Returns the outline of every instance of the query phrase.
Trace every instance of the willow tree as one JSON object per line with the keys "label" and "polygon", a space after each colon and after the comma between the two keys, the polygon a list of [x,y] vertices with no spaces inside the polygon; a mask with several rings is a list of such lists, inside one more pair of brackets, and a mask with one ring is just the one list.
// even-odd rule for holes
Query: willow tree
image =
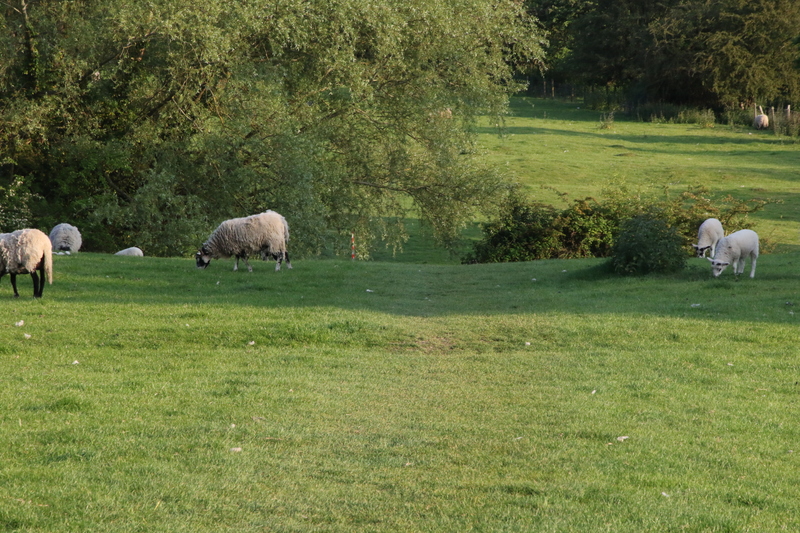
{"label": "willow tree", "polygon": [[493,204],[505,186],[496,171],[481,164],[468,131],[478,114],[503,114],[509,93],[520,88],[513,78],[515,68],[537,65],[542,56],[540,32],[515,0],[410,0],[402,2],[375,2],[371,0],[155,1],[8,0],[0,6],[0,186],[14,183],[31,195],[32,222],[42,227],[65,220],[85,226],[87,247],[98,249],[134,244],[163,255],[188,253],[219,220],[272,208],[283,213],[292,224],[294,248],[315,252],[333,235],[352,232],[397,243],[403,239],[403,219],[413,213],[428,222],[442,242],[451,242],[465,222]]}

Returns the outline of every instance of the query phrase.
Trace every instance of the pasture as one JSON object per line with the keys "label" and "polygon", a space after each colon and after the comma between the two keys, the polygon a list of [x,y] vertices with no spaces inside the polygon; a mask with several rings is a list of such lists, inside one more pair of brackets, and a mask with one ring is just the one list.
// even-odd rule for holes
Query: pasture
{"label": "pasture", "polygon": [[131,258],[84,253],[55,257],[55,281],[38,301],[31,298],[29,277],[19,279],[21,299],[13,300],[7,279],[0,283],[0,399],[0,531],[349,531],[774,531],[798,529],[799,386],[800,253],[763,255],[754,279],[710,278],[708,262],[694,258],[682,273],[666,277],[620,278],[606,273],[602,260],[547,261],[496,265],[446,265],[338,260],[295,261],[293,270],[274,273],[272,263],[255,262],[253,273],[231,272],[232,261],[214,261],[206,272],[195,270],[193,259]]}
{"label": "pasture", "polygon": [[309,532],[470,531],[537,532],[800,531],[798,475],[800,471],[800,349],[800,252],[797,240],[797,143],[761,132],[618,120],[608,129],[599,128],[599,115],[565,102],[515,99],[501,137],[487,124],[479,124],[479,147],[534,197],[555,205],[560,199],[546,184],[576,197],[599,194],[608,183],[621,182],[647,190],[665,185],[677,191],[697,183],[745,198],[763,195],[785,201],[756,214],[756,229],[782,252],[761,255],[755,279],[735,279],[730,270],[712,279],[708,260],[690,259],[687,269],[673,275],[623,279],[609,273],[600,259],[460,266],[457,258],[435,249],[416,223],[404,255],[375,252],[373,262],[338,259],[294,260],[294,269],[274,272],[274,263],[253,262],[255,272],[231,272],[233,261],[213,261],[206,271],[196,270],[193,258],[137,258],[87,253],[54,257],[55,281],[34,301],[29,276],[17,279],[21,297],[13,300],[8,279],[0,280],[0,531],[41,532]]}

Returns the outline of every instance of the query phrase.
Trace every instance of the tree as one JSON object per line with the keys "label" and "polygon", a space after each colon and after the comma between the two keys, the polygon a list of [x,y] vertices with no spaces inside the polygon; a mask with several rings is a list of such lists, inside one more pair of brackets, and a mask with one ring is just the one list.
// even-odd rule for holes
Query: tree
{"label": "tree", "polygon": [[367,0],[209,1],[159,0],[149,2],[18,0],[0,6],[0,180],[20,179],[39,200],[32,200],[33,220],[43,226],[69,220],[86,227],[86,248],[105,249],[134,244],[160,255],[187,254],[221,219],[272,209],[285,214],[293,229],[293,249],[316,253],[335,232],[353,232],[398,243],[403,239],[402,218],[417,211],[443,242],[452,242],[461,226],[479,210],[491,208],[505,188],[500,175],[479,163],[468,130],[478,113],[503,113],[510,93],[520,88],[513,80],[514,68],[540,63],[542,56],[540,32],[516,1],[453,0],[445,3],[426,0],[386,3]]}

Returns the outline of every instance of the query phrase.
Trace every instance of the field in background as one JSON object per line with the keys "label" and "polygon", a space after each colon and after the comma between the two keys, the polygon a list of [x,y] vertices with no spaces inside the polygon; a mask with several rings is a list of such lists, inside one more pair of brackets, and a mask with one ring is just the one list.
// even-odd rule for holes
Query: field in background
{"label": "field in background", "polygon": [[[485,158],[503,171],[511,182],[520,183],[530,199],[560,207],[566,206],[554,190],[568,194],[569,198],[598,197],[609,186],[624,184],[634,190],[660,193],[665,186],[676,195],[690,187],[700,185],[721,196],[730,194],[739,199],[768,198],[782,202],[769,205],[753,216],[754,228],[777,252],[800,250],[800,143],[788,137],[777,137],[771,132],[717,124],[713,129],[691,124],[651,123],[617,114],[601,128],[603,113],[582,108],[580,103],[547,99],[513,98],[510,115],[500,125],[485,121],[477,128],[479,147]],[[410,221],[411,238],[404,248],[406,253],[394,256],[385,250],[377,250],[374,259],[434,263],[457,263],[460,257],[435,248],[429,234],[419,230],[417,221]],[[476,224],[465,232],[466,243],[479,237],[480,231]]]}
{"label": "field in background", "polygon": [[800,253],[773,254],[760,259],[756,279],[711,278],[707,263],[696,258],[678,275],[627,279],[607,274],[600,259],[485,265],[443,265],[335,260],[296,261],[294,270],[275,273],[272,265],[255,261],[253,273],[231,271],[232,261],[215,261],[203,272],[189,259],[129,258],[84,253],[55,257],[55,282],[40,301],[32,300],[30,278],[20,278],[21,299],[13,300],[7,278],[0,286],[0,531],[188,531],[338,531],[775,531],[800,529],[798,509],[798,325]]}

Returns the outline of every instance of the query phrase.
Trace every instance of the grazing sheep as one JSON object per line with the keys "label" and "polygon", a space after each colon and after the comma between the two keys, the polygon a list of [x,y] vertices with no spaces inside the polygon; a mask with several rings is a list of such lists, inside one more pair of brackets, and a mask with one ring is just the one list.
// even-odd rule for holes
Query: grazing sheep
{"label": "grazing sheep", "polygon": [[755,272],[757,259],[759,254],[759,243],[758,236],[753,230],[743,229],[723,238],[717,243],[716,251],[713,258],[708,258],[712,265],[712,272],[714,277],[718,277],[729,264],[733,263],[734,273],[737,276],[743,272],[746,258],[749,256],[751,260],[751,270],[750,277],[753,278]]}
{"label": "grazing sheep", "polygon": [[763,114],[759,114],[754,117],[753,127],[758,130],[765,129],[769,128],[769,120],[768,116]]}
{"label": "grazing sheep", "polygon": [[206,268],[212,259],[226,258],[235,256],[236,260],[233,270],[237,272],[239,258],[243,259],[250,273],[252,269],[248,262],[248,257],[252,254],[260,254],[263,260],[272,257],[277,259],[276,271],[280,270],[281,264],[285,258],[288,268],[292,268],[289,257],[286,244],[289,239],[289,231],[288,224],[283,216],[275,212],[269,210],[263,213],[224,221],[214,231],[196,254],[196,264],[198,268]]}
{"label": "grazing sheep", "polygon": [[705,252],[710,249],[710,254],[713,258],[715,253],[717,242],[724,237],[724,231],[720,221],[715,218],[709,218],[700,225],[698,232],[698,243],[692,245],[696,252],[697,257],[705,257]]}
{"label": "grazing sheep", "polygon": [[137,247],[130,247],[117,252],[113,255],[124,256],[128,256],[143,257],[143,251]]}
{"label": "grazing sheep", "polygon": [[81,234],[77,228],[67,223],[62,223],[55,226],[51,231],[49,237],[54,251],[60,251],[73,253],[78,251],[82,244]]}
{"label": "grazing sheep", "polygon": [[16,283],[16,274],[30,274],[33,280],[34,298],[41,298],[45,281],[45,279],[52,285],[52,244],[47,235],[37,229],[22,229],[14,232],[0,235],[0,279],[4,274],[9,273],[15,298],[19,296]]}

